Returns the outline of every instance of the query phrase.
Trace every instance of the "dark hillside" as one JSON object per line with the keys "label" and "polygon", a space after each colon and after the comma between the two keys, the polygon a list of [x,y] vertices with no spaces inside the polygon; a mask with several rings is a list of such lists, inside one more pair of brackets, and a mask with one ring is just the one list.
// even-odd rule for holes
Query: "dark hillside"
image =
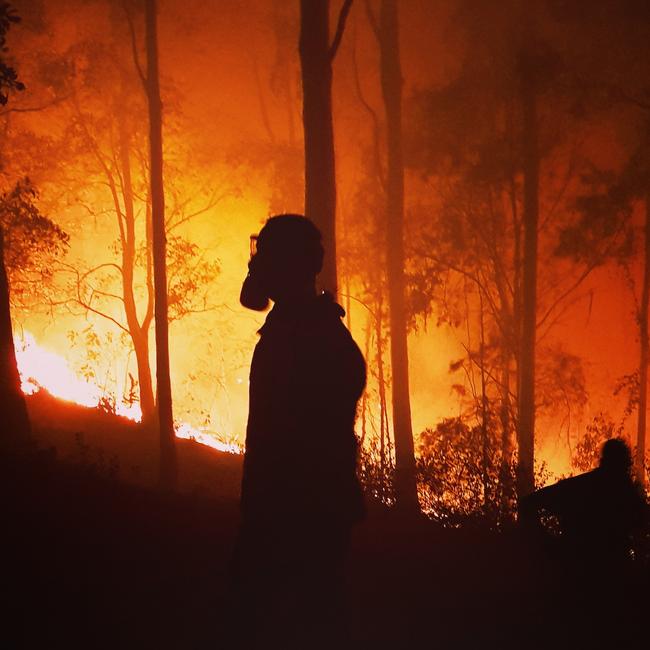
{"label": "dark hillside", "polygon": [[[37,442],[41,448],[54,448],[58,459],[88,465],[94,465],[100,473],[111,475],[120,480],[144,486],[154,486],[158,478],[159,444],[157,436],[127,418],[116,416],[96,408],[89,408],[54,398],[47,391],[42,390],[26,399]],[[241,456],[222,452],[190,440],[178,439],[180,471],[180,491],[184,493],[199,493],[204,496],[230,500],[237,498],[241,473]]]}
{"label": "dark hillside", "polygon": [[[227,565],[238,522],[237,481],[240,460],[188,441],[179,441],[185,477],[183,494],[163,494],[143,479],[154,476],[155,455],[132,423],[42,397],[30,400],[30,409],[44,450],[28,456],[0,459],[0,486],[4,528],[2,609],[10,648],[219,648],[227,623],[226,581]],[[432,647],[449,648],[596,647],[614,627],[629,634],[614,647],[624,647],[642,632],[629,625],[647,604],[647,582],[622,583],[613,589],[601,584],[599,600],[567,601],[566,578],[552,570],[540,548],[522,545],[518,532],[496,533],[479,528],[444,529],[425,519],[412,519],[371,503],[368,519],[355,530],[348,571],[352,648],[413,648]],[[137,481],[123,479],[123,468],[133,463],[145,468]],[[80,431],[89,450],[80,456],[74,433]],[[624,615],[624,627],[610,617]],[[101,454],[119,469],[113,472]],[[58,448],[59,454],[47,450],[46,444]]]}

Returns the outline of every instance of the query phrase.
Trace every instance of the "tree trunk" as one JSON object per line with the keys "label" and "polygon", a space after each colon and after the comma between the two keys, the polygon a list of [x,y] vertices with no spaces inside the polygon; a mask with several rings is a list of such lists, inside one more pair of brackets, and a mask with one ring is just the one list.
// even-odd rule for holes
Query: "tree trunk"
{"label": "tree trunk", "polygon": [[165,223],[164,206],[162,130],[162,107],[159,84],[156,0],[146,0],[147,93],[149,114],[150,144],[150,187],[152,206],[153,256],[155,299],[156,375],[157,383],[157,407],[160,438],[160,482],[163,487],[169,489],[175,488],[178,474],[173,419],[169,353]]}
{"label": "tree trunk", "polygon": [[398,506],[419,511],[410,402],[404,267],[405,260],[403,235],[404,219],[404,170],[402,150],[402,82],[399,46],[397,0],[382,0],[380,9],[379,38],[382,95],[385,107],[387,127],[387,227],[386,232],[387,254],[387,270],[390,318],[392,385],[392,402],[396,463],[396,498]]}
{"label": "tree trunk", "polygon": [[[122,260],[122,291],[126,321],[136,357],[138,376],[140,406],[142,414],[142,423],[146,426],[152,426],[156,417],[149,352],[148,336],[150,319],[144,318],[141,325],[138,318],[136,301],[134,294],[134,280],[136,247],[134,193],[133,189],[130,158],[131,138],[128,132],[124,115],[120,115],[119,132],[119,150],[124,210],[124,229],[120,231]],[[115,203],[116,212],[120,210],[119,202]]]}
{"label": "tree trunk", "polygon": [[645,485],[645,460],[646,438],[647,406],[649,341],[648,320],[650,289],[650,193],[645,197],[644,257],[643,262],[644,266],[641,301],[638,315],[640,338],[639,389],[639,399],[635,467],[638,480]]}
{"label": "tree trunk", "polygon": [[511,477],[512,450],[511,446],[510,387],[510,352],[506,349],[502,356],[501,383],[500,381],[501,402],[499,412],[501,428],[501,439],[500,443],[501,455],[499,477],[499,509],[502,517],[510,511],[507,505],[514,493]]}
{"label": "tree trunk", "polygon": [[19,450],[28,446],[31,440],[31,429],[24,396],[21,390],[21,384],[16,359],[12,327],[8,278],[4,261],[4,235],[0,226],[0,406],[3,416],[3,434],[0,440],[0,449],[7,450]]}
{"label": "tree trunk", "polygon": [[380,454],[379,465],[379,494],[380,500],[384,501],[386,490],[386,482],[388,471],[386,440],[390,433],[388,423],[386,389],[384,366],[383,311],[383,304],[382,295],[380,291],[378,301],[376,306],[375,329],[376,355],[378,389],[380,412],[380,446],[379,450]]}
{"label": "tree trunk", "polygon": [[522,294],[522,319],[519,358],[520,368],[520,377],[517,431],[518,451],[517,480],[517,491],[519,498],[534,491],[535,384],[536,316],[538,223],[539,160],[537,137],[536,91],[535,86],[534,69],[531,52],[524,52],[521,61],[521,100],[523,123],[522,143],[523,147],[524,196],[523,215],[524,240],[523,245]]}
{"label": "tree trunk", "polygon": [[[368,393],[367,387],[363,392],[361,399],[361,431],[360,448],[362,448],[366,439],[367,433],[367,415],[368,401],[367,397]],[[365,330],[364,359],[369,359],[371,338],[372,334],[371,324],[372,314],[368,314]]]}
{"label": "tree trunk", "polygon": [[301,64],[303,95],[303,118],[305,161],[305,214],[315,223],[322,233],[325,254],[323,268],[319,278],[319,286],[337,296],[337,286],[335,223],[336,200],[335,165],[331,92],[332,72],[329,39],[329,0],[300,0],[301,22],[299,46]]}
{"label": "tree trunk", "polygon": [[490,453],[489,437],[490,433],[489,410],[489,406],[487,390],[487,380],[485,352],[486,346],[483,294],[481,290],[479,294],[480,342],[479,360],[480,364],[481,392],[481,436],[482,458],[483,506],[485,514],[487,514],[492,500],[489,477],[490,463]]}
{"label": "tree trunk", "polygon": [[139,385],[139,392],[140,406],[142,414],[142,422],[146,427],[155,423],[156,408],[153,390],[152,374],[149,355],[149,343],[147,333],[141,332],[132,335],[132,339],[136,360]]}

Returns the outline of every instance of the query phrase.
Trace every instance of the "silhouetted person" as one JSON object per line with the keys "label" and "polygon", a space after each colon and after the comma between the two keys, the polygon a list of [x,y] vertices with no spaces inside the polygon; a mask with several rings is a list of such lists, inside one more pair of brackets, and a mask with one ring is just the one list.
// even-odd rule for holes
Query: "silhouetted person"
{"label": "silhouetted person", "polygon": [[564,551],[583,561],[597,560],[600,566],[624,564],[630,557],[632,533],[641,526],[644,520],[646,505],[639,488],[632,478],[631,472],[632,462],[629,448],[624,440],[617,438],[609,440],[603,445],[599,467],[580,475],[562,480],[555,484],[541,489],[526,497],[520,502],[520,519],[524,524],[539,521],[540,513],[545,512],[558,518]]}
{"label": "silhouetted person", "polygon": [[242,522],[233,565],[235,588],[245,610],[242,631],[256,647],[332,648],[340,639],[343,624],[342,597],[343,567],[351,526],[363,516],[363,501],[356,475],[357,443],[353,428],[357,402],[365,386],[365,361],[341,319],[345,311],[327,294],[317,294],[315,280],[324,260],[320,234],[312,222],[300,215],[280,215],[269,219],[258,235],[241,294],[242,305],[257,310],[265,309],[271,299],[275,303],[259,333],[250,371],[250,401],[241,497]]}
{"label": "silhouetted person", "polygon": [[[552,547],[551,564],[539,575],[546,591],[544,606],[547,612],[545,628],[554,625],[563,629],[562,633],[586,645],[588,639],[616,643],[610,647],[629,647],[623,644],[633,638],[634,617],[630,613],[637,604],[633,566],[634,534],[644,526],[647,516],[647,506],[641,490],[631,476],[632,459],[628,445],[623,439],[609,439],[602,448],[599,466],[593,470],[539,490],[521,500],[519,508],[520,523],[528,530],[541,529],[541,519],[545,514],[554,517],[559,530]],[[557,637],[554,630],[549,636]]]}

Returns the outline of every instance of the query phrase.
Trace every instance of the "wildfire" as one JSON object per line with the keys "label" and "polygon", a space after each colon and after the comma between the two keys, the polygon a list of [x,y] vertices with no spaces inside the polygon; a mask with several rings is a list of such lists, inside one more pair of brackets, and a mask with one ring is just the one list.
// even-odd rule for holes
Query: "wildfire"
{"label": "wildfire", "polygon": [[[21,380],[22,391],[27,395],[32,395],[43,388],[55,397],[87,407],[98,407],[107,396],[103,390],[91,381],[77,376],[65,358],[40,346],[30,332],[24,332],[22,339],[16,346],[16,357]],[[180,422],[175,425],[177,438],[193,439],[198,443],[229,453],[241,453],[242,449],[234,443],[220,440],[216,434],[205,429],[198,429],[185,422]],[[138,403],[131,404],[119,403],[116,399],[114,408],[116,414],[137,422],[141,421],[141,411]]]}

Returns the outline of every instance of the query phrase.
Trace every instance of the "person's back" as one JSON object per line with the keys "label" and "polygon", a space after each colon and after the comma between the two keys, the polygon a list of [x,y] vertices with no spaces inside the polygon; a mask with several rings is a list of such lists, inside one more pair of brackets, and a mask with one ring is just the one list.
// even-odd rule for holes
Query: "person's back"
{"label": "person's back", "polygon": [[631,458],[626,443],[619,439],[613,439],[604,444],[600,465],[590,472],[562,480],[551,486],[539,490],[522,500],[520,506],[520,519],[525,522],[537,521],[542,512],[558,517],[561,535],[561,547],[569,561],[582,564],[593,569],[593,563],[597,561],[601,569],[608,565],[620,564],[628,559],[631,547],[631,535],[642,523],[646,506],[642,496],[630,473]]}
{"label": "person's back", "polygon": [[[549,539],[545,534],[525,537],[534,574],[529,581],[536,586],[533,596],[534,613],[545,621],[540,646],[544,647],[561,637],[572,647],[589,647],[597,643],[599,647],[628,647],[638,632],[638,618],[633,613],[639,602],[636,596],[637,571],[632,560],[633,534],[643,527],[647,514],[647,506],[640,490],[631,477],[631,455],[627,445],[622,439],[610,439],[603,447],[599,466],[594,470],[559,482],[521,499],[519,510],[520,522],[525,530],[541,532],[541,519],[546,515],[556,516],[560,535]],[[540,540],[551,543],[536,544]]]}
{"label": "person's back", "polygon": [[261,330],[251,366],[250,403],[242,493],[242,511],[245,519],[263,519],[274,525],[287,525],[287,519],[326,518],[348,524],[362,515],[361,495],[356,476],[356,438],[354,432],[356,405],[365,384],[365,365],[362,355],[341,320],[343,312],[327,293],[295,306],[275,306]]}
{"label": "person's back", "polygon": [[566,479],[537,493],[534,503],[558,519],[565,551],[581,558],[583,562],[597,559],[601,562],[623,561],[628,557],[630,546],[630,535],[640,522],[642,503],[635,485],[623,477],[609,474],[600,467],[581,475]]}

